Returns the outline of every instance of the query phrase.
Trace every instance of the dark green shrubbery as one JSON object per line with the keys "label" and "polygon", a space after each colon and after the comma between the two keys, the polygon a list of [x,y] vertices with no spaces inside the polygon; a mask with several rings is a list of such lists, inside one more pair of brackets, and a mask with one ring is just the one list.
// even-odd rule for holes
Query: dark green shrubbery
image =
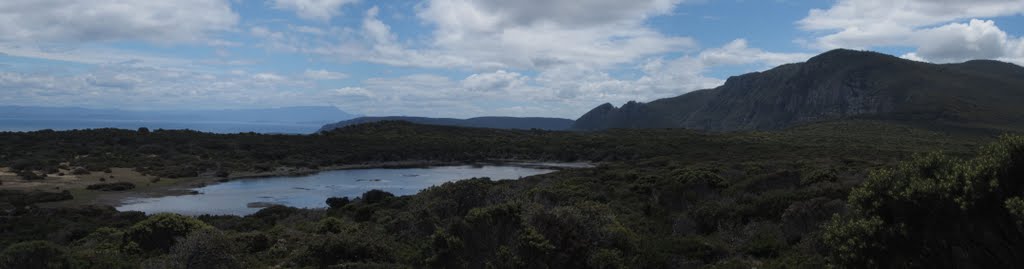
{"label": "dark green shrubbery", "polygon": [[327,198],[325,202],[329,207],[330,208],[341,208],[350,203],[350,199],[347,197],[330,197],[332,198]]}
{"label": "dark green shrubbery", "polygon": [[65,250],[56,244],[46,241],[29,241],[12,245],[0,252],[0,269],[20,269],[24,268],[57,269],[72,268]]}
{"label": "dark green shrubbery", "polygon": [[[355,199],[327,199],[328,209],[300,209],[274,205],[249,216],[201,216],[194,218],[168,214],[146,216],[139,212],[117,212],[112,208],[71,209],[24,206],[0,211],[0,249],[37,239],[56,243],[36,251],[62,254],[71,268],[203,267],[236,268],[825,268],[826,255],[837,266],[868,267],[934,265],[924,258],[959,266],[957,258],[933,258],[930,254],[964,252],[990,261],[991,267],[1019,265],[1000,261],[1005,251],[1018,251],[1020,243],[1012,240],[1024,221],[1024,197],[1013,182],[976,165],[962,173],[935,173],[950,175],[990,174],[1000,186],[969,184],[975,177],[950,177],[935,184],[905,176],[886,176],[854,193],[848,214],[845,199],[869,168],[884,167],[911,154],[941,148],[960,156],[974,140],[951,142],[938,137],[878,131],[878,135],[858,134],[864,124],[838,132],[810,127],[771,133],[703,134],[680,130],[614,130],[592,133],[574,133],[473,129],[382,123],[308,136],[243,134],[217,135],[183,131],[136,132],[111,130],[0,134],[0,167],[23,158],[42,165],[97,168],[126,167],[173,182],[167,175],[215,175],[214,171],[284,171],[296,167],[417,160],[460,162],[485,159],[616,160],[592,168],[567,170],[511,181],[472,179],[442,184],[412,196],[396,197],[378,189]],[[842,215],[826,234],[820,227],[836,214]],[[951,227],[964,227],[963,237]],[[989,254],[971,252],[991,247]],[[1008,236],[991,240],[994,233]],[[961,210],[960,201],[971,201]]]}
{"label": "dark green shrubbery", "polygon": [[221,232],[213,229],[203,229],[190,233],[174,245],[170,250],[168,264],[170,268],[209,268],[224,269],[243,268],[241,254],[241,249],[228,237]]}
{"label": "dark green shrubbery", "polygon": [[117,182],[115,183],[101,183],[89,185],[85,188],[89,190],[108,191],[123,191],[130,190],[135,188],[135,184],[128,182]]}
{"label": "dark green shrubbery", "polygon": [[170,249],[179,237],[184,237],[191,233],[202,229],[211,228],[210,226],[200,221],[190,217],[167,213],[153,215],[127,229],[124,235],[124,242],[126,249],[130,251],[135,248],[145,251],[159,250],[166,251]]}
{"label": "dark green shrubbery", "polygon": [[1000,142],[987,148],[975,158],[966,160],[949,157],[938,153],[918,156],[894,169],[883,170],[873,174],[863,185],[854,189],[849,198],[850,215],[836,218],[828,226],[825,239],[834,249],[832,261],[844,267],[860,268],[869,267],[905,267],[940,268],[949,267],[970,268],[1019,268],[1024,266],[1024,257],[1020,249],[1024,244],[1024,228],[1021,224],[1021,198],[1024,194],[1024,143],[1024,136],[1003,137]]}
{"label": "dark green shrubbery", "polygon": [[380,190],[375,189],[365,192],[361,197],[362,201],[369,204],[373,204],[381,202],[389,198],[394,197],[394,195],[388,192]]}

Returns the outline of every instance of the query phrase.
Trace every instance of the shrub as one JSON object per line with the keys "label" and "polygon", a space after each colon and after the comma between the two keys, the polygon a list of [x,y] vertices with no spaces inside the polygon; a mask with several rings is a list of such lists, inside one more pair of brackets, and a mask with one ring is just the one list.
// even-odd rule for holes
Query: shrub
{"label": "shrub", "polygon": [[328,234],[310,239],[305,252],[297,257],[299,263],[306,265],[314,265],[321,268],[348,262],[386,262],[391,260],[393,256],[393,250],[386,245],[382,241],[375,238],[368,238],[367,235],[357,234]]}
{"label": "shrub", "polygon": [[55,244],[48,241],[29,241],[11,245],[0,253],[0,268],[5,269],[30,268],[38,268],[42,269],[53,268],[70,268],[70,262],[63,248]]}
{"label": "shrub", "polygon": [[84,167],[76,167],[71,171],[72,175],[86,175],[90,174],[90,171]]}
{"label": "shrub", "polygon": [[269,225],[273,225],[277,222],[299,212],[298,208],[284,206],[282,205],[274,205],[262,209],[251,215],[245,218],[254,218],[259,220]]}
{"label": "shrub", "polygon": [[234,238],[234,240],[242,243],[244,247],[244,250],[249,252],[254,253],[266,250],[270,248],[272,242],[269,237],[265,234],[261,232],[249,232],[247,233],[237,234]]}
{"label": "shrub", "polygon": [[744,252],[756,257],[775,257],[784,249],[788,246],[781,228],[777,224],[759,223],[750,223],[745,227],[743,232],[744,236],[747,240],[743,243],[741,247]]}
{"label": "shrub", "polygon": [[675,171],[677,180],[682,183],[688,186],[705,186],[711,188],[723,188],[728,186],[724,178],[719,175],[716,171],[704,168],[686,168]]}
{"label": "shrub", "polygon": [[214,229],[203,229],[191,233],[185,237],[172,247],[170,253],[171,268],[223,268],[227,269],[234,268],[243,268],[238,257],[238,250],[231,240],[221,232]]}
{"label": "shrub", "polygon": [[101,183],[89,185],[85,188],[89,190],[110,191],[121,191],[130,190],[135,188],[135,184],[128,182],[117,182],[115,183]]}
{"label": "shrub", "polygon": [[382,190],[374,189],[363,193],[362,198],[363,202],[370,204],[378,203],[383,201],[389,198],[394,197],[394,195],[388,192]]}
{"label": "shrub", "polygon": [[347,197],[331,197],[326,199],[326,204],[331,208],[341,208],[350,203],[350,199]]}
{"label": "shrub", "polygon": [[200,221],[193,218],[169,213],[160,213],[152,216],[132,226],[125,232],[124,239],[126,246],[132,244],[145,251],[158,250],[167,251],[174,245],[176,238],[185,236],[195,231],[205,228],[210,228],[210,226]]}
{"label": "shrub", "polygon": [[18,176],[25,180],[30,180],[28,181],[35,180],[41,180],[45,178],[44,176],[41,176],[32,171],[26,170],[21,170],[16,173]]}
{"label": "shrub", "polygon": [[349,233],[356,231],[359,227],[354,224],[334,217],[328,217],[323,219],[317,223],[317,233],[342,233],[344,232]]}
{"label": "shrub", "polygon": [[816,169],[802,172],[800,176],[800,185],[806,186],[821,182],[836,182],[838,179],[838,171],[832,167],[827,169]]}
{"label": "shrub", "polygon": [[1019,225],[1020,197],[1024,190],[1024,138],[1023,136],[1007,136],[982,151],[980,155],[970,160],[959,160],[936,153],[917,156],[893,169],[877,171],[865,182],[850,193],[848,201],[850,216],[835,219],[826,227],[825,242],[832,247],[831,261],[842,267],[880,267],[908,265],[925,268],[959,267],[964,268],[1022,268],[1024,264],[1020,254],[1024,245],[1024,227]]}

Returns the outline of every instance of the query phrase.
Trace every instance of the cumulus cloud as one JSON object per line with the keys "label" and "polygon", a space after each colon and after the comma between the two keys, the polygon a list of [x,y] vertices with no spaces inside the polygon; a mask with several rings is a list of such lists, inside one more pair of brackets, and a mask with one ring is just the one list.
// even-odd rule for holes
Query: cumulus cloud
{"label": "cumulus cloud", "polygon": [[913,54],[921,58],[939,62],[954,62],[972,59],[995,59],[1021,57],[1020,50],[1023,41],[1019,38],[1012,38],[1005,32],[997,27],[994,21],[972,20],[968,23],[952,23],[938,27],[921,30],[915,37],[919,46],[917,52]]}
{"label": "cumulus cloud", "polygon": [[[647,24],[649,17],[670,16],[683,0],[596,1],[556,1],[428,0],[416,6],[412,18],[429,31],[410,36],[389,24],[394,17],[375,6],[355,15],[354,25],[286,25],[255,22],[235,31],[237,16],[225,26],[196,26],[183,22],[193,35],[177,39],[228,49],[241,44],[205,36],[211,32],[229,30],[262,40],[257,46],[278,52],[306,54],[317,60],[330,57],[343,63],[367,62],[408,68],[414,75],[368,78],[350,85],[347,74],[325,69],[272,73],[257,69],[214,72],[225,67],[197,61],[157,63],[162,59],[119,56],[117,50],[100,53],[84,50],[71,54],[0,44],[0,50],[25,56],[42,55],[49,59],[78,59],[98,65],[91,69],[75,74],[0,72],[0,99],[4,103],[59,105],[174,107],[186,104],[194,108],[251,107],[332,104],[356,112],[372,115],[412,115],[458,117],[495,115],[575,117],[603,102],[621,103],[631,100],[647,101],[720,85],[723,80],[706,76],[715,67],[741,65],[759,68],[806,59],[809,55],[768,52],[751,46],[743,39],[703,50],[689,37],[665,35]],[[271,0],[268,7],[296,12],[302,18],[325,22],[339,15],[342,8],[355,1],[295,1]],[[151,39],[163,33],[95,37],[89,40]],[[465,72],[464,76],[439,75],[431,69],[445,69],[445,74]],[[0,33],[14,29],[0,24]],[[77,38],[51,40],[77,42]],[[128,62],[139,58],[143,64]]]}
{"label": "cumulus cloud", "polygon": [[252,76],[253,79],[259,81],[267,81],[269,82],[282,81],[286,79],[285,77],[276,74],[270,73],[258,73],[253,75]]}
{"label": "cumulus cloud", "polygon": [[311,79],[320,80],[337,80],[344,79],[348,77],[348,75],[344,73],[330,71],[320,69],[322,70],[306,70],[304,73],[304,77]]}
{"label": "cumulus cloud", "polygon": [[642,24],[648,16],[670,13],[680,1],[648,0],[640,1],[529,1],[457,0],[433,0],[427,2],[417,13],[418,17],[436,27],[431,44],[436,50],[456,53],[470,59],[469,63],[488,63],[506,68],[542,68],[554,64],[582,64],[606,67],[612,65],[633,62],[642,58],[667,52],[692,49],[697,46],[691,38],[666,36]]}
{"label": "cumulus cloud", "polygon": [[974,0],[970,1],[952,0],[840,0],[828,9],[812,9],[806,17],[798,22],[801,28],[809,30],[843,30],[865,26],[887,25],[891,27],[903,27],[914,28],[965,19],[994,17],[1019,14],[1024,13],[1024,2],[1015,0]]}
{"label": "cumulus cloud", "polygon": [[273,6],[278,9],[289,10],[294,11],[300,17],[305,19],[325,21],[330,20],[331,18],[340,14],[342,6],[349,4],[357,3],[359,0],[273,0]]}
{"label": "cumulus cloud", "polygon": [[35,0],[7,0],[0,2],[0,41],[35,42],[80,42],[122,40],[142,40],[154,42],[196,42],[205,41],[208,35],[214,32],[230,30],[237,24],[239,17],[231,8],[228,0],[137,1],[99,0],[90,1],[64,0],[39,1]]}
{"label": "cumulus cloud", "polygon": [[[112,107],[136,109],[180,108],[184,104],[188,104],[190,109],[219,108],[266,107],[288,105],[323,105],[319,91],[302,91],[294,89],[312,89],[315,85],[276,74],[262,73],[252,75],[242,72],[222,74],[199,72],[168,68],[149,67],[135,63],[119,63],[97,66],[79,73],[51,73],[0,71],[0,90],[4,93],[0,98],[0,102],[7,104],[59,106]],[[282,103],[282,99],[293,103]]]}
{"label": "cumulus cloud", "polygon": [[597,25],[627,22],[640,22],[649,16],[670,13],[681,0],[649,0],[627,1],[608,0],[572,1],[531,0],[517,1],[484,0],[431,0],[419,15],[423,18],[436,23],[447,29],[460,28],[464,30],[491,31],[501,28],[542,24],[554,24],[562,26],[587,28]]}
{"label": "cumulus cloud", "polygon": [[333,90],[330,94],[341,97],[346,97],[344,98],[351,97],[371,98],[374,96],[373,93],[366,89],[361,87],[345,87]]}
{"label": "cumulus cloud", "polygon": [[968,1],[944,0],[905,0],[893,1],[871,0],[840,0],[828,9],[815,9],[797,23],[802,29],[822,33],[810,46],[826,49],[842,47],[863,49],[884,46],[911,46],[918,50],[903,56],[911,59],[936,62],[954,62],[978,58],[1007,60],[1021,63],[1020,38],[1009,36],[992,21],[983,19],[1024,14],[1024,2],[1015,0],[990,0]]}
{"label": "cumulus cloud", "polygon": [[463,87],[471,91],[503,91],[512,88],[520,87],[525,84],[525,77],[518,73],[512,72],[508,72],[504,70],[500,70],[491,73],[475,74],[471,75],[463,80],[461,83]]}
{"label": "cumulus cloud", "polygon": [[700,52],[699,57],[703,66],[732,65],[737,65],[759,63],[770,66],[774,66],[789,63],[801,62],[809,58],[814,55],[803,53],[783,53],[769,52],[756,48],[749,47],[748,43],[746,39],[736,39],[719,48],[713,48]]}
{"label": "cumulus cloud", "polygon": [[[372,7],[366,11],[356,33],[349,34],[342,31],[329,35],[314,35],[317,29],[309,29],[284,37],[274,35],[267,31],[252,31],[254,35],[266,39],[275,48],[330,56],[347,61],[362,61],[397,66],[483,70],[535,69],[564,64],[583,64],[606,68],[616,65],[634,63],[645,58],[669,52],[691,51],[697,48],[696,42],[688,37],[666,36],[644,24],[645,18],[668,13],[681,1],[570,1],[566,0],[517,2],[472,0],[431,0],[416,6],[416,17],[432,31],[427,38],[410,40],[393,32],[390,25],[381,19],[379,7]],[[305,40],[285,44],[280,40]],[[544,10],[542,14],[529,15],[538,10]],[[557,16],[541,15],[558,12]]]}

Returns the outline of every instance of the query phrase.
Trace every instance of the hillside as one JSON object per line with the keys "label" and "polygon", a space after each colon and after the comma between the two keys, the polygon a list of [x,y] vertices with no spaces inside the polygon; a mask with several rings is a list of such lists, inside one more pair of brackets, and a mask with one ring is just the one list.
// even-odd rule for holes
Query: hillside
{"label": "hillside", "polygon": [[579,118],[573,128],[580,130],[597,130],[611,128],[683,128],[714,131],[765,130],[779,129],[802,123],[851,118],[860,118],[934,125],[979,128],[1016,129],[1024,127],[1024,110],[1018,105],[1024,102],[1024,68],[1013,64],[986,60],[969,61],[964,63],[942,65],[911,61],[879,53],[848,50],[834,50],[811,58],[807,62],[783,65],[770,70],[731,77],[720,87],[692,92],[676,97],[657,100],[647,103],[629,102],[618,108],[608,104],[599,106]]}
{"label": "hillside", "polygon": [[391,116],[387,117],[361,117],[326,125],[321,128],[320,131],[328,131],[347,126],[368,123],[384,121],[404,121],[421,124],[432,125],[467,127],[501,129],[520,129],[524,130],[533,129],[552,130],[554,131],[567,130],[571,128],[573,121],[568,119],[552,118],[526,117],[479,117],[467,119],[441,118],[413,117],[399,116]]}

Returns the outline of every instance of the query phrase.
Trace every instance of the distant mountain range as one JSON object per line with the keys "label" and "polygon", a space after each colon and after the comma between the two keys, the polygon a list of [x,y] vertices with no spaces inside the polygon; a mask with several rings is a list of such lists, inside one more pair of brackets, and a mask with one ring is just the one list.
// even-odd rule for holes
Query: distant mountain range
{"label": "distant mountain range", "polygon": [[608,104],[600,105],[579,118],[572,128],[577,130],[598,130],[612,128],[683,128],[716,131],[759,130],[779,129],[803,123],[851,118],[861,118],[966,127],[1024,129],[1024,68],[1013,64],[986,60],[978,60],[955,64],[934,64],[912,61],[879,53],[839,49],[827,52],[812,58],[803,63],[786,64],[767,71],[751,73],[730,78],[720,87],[692,92],[676,97],[657,100],[647,103],[629,102],[618,108]]}
{"label": "distant mountain range", "polygon": [[356,124],[383,121],[404,121],[421,124],[503,129],[598,130],[613,128],[682,128],[713,131],[773,130],[806,123],[847,119],[867,119],[973,129],[1024,130],[1024,67],[999,61],[977,60],[954,64],[935,64],[913,61],[873,52],[838,49],[813,57],[806,62],[782,65],[769,70],[731,77],[721,86],[645,103],[629,102],[619,107],[606,103],[591,110],[576,120],[552,118],[482,117],[465,119],[413,117],[359,117],[329,106],[260,109],[184,111],[139,111],[100,109],[12,106],[0,106],[0,131],[27,131],[43,129],[136,128],[190,129],[211,132],[314,133]]}
{"label": "distant mountain range", "polygon": [[207,110],[176,110],[142,111],[110,109],[93,109],[68,107],[0,106],[0,131],[28,131],[44,129],[65,130],[70,129],[113,128],[132,129],[143,127],[154,129],[189,129],[201,131],[224,133],[247,132],[276,133],[313,133],[325,124],[356,117],[337,108],[328,106],[291,107],[264,109]]}
{"label": "distant mountain range", "polygon": [[479,117],[467,119],[417,117],[392,116],[390,117],[362,117],[339,122],[332,124],[326,125],[319,131],[328,131],[351,125],[366,123],[385,121],[405,121],[419,124],[453,126],[483,128],[504,129],[534,129],[553,130],[557,131],[562,130],[569,130],[575,121],[569,119],[553,118],[525,117]]}

